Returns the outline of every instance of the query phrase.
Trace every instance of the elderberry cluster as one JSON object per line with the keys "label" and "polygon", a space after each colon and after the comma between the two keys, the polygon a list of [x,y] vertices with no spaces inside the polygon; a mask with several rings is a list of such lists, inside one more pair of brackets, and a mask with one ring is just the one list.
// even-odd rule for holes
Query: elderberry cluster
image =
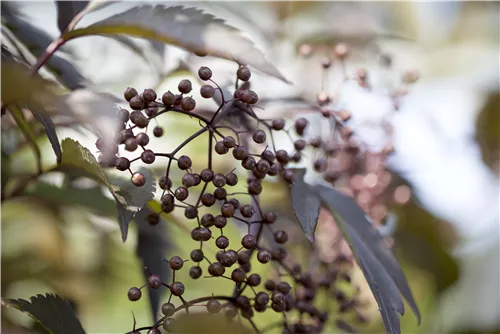
{"label": "elderberry cluster", "polygon": [[[259,196],[263,190],[262,180],[269,177],[279,177],[289,184],[294,182],[294,172],[286,166],[302,159],[302,151],[309,145],[318,148],[322,146],[322,141],[299,139],[294,142],[294,152],[275,148],[273,133],[281,131],[293,131],[302,136],[309,123],[304,119],[297,119],[291,129],[285,129],[286,121],[282,119],[266,120],[258,118],[252,108],[259,100],[259,96],[245,85],[251,78],[251,70],[241,65],[236,72],[237,81],[244,83],[235,90],[232,100],[222,102],[211,118],[205,118],[196,112],[196,102],[189,94],[192,90],[192,83],[188,80],[179,81],[177,94],[167,91],[160,98],[152,88],[139,93],[135,88],[127,88],[124,94],[131,111],[122,108],[119,115],[123,125],[116,137],[116,149],[100,153],[99,160],[103,166],[130,172],[133,185],[140,187],[146,183],[144,175],[133,170],[133,163],[139,160],[146,164],[152,164],[163,158],[166,168],[158,183],[163,192],[160,199],[161,211],[150,213],[147,221],[153,226],[160,222],[160,215],[182,210],[187,224],[192,224],[191,237],[199,245],[188,254],[177,255],[165,260],[173,273],[171,282],[165,282],[157,275],[150,273],[146,285],[130,288],[127,295],[130,301],[141,300],[143,288],[156,289],[164,285],[170,292],[169,300],[160,307],[163,315],[154,325],[132,330],[134,334],[146,331],[150,334],[175,331],[175,313],[190,312],[192,306],[204,305],[209,314],[222,314],[230,321],[240,321],[243,317],[257,333],[265,331],[252,320],[256,312],[274,312],[283,314],[283,319],[272,326],[281,328],[283,333],[320,333],[328,321],[330,302],[322,307],[318,306],[315,297],[321,293],[332,296],[339,302],[339,315],[359,307],[356,295],[345,292],[335,284],[340,281],[350,282],[348,259],[339,255],[333,262],[321,261],[313,251],[312,255],[318,259],[305,268],[288,252],[287,245],[292,243],[288,231],[273,227],[278,218],[274,211],[263,212],[259,203]],[[192,134],[171,152],[155,152],[148,148],[150,123],[154,118],[172,113],[182,114],[199,121],[200,129]],[[182,297],[189,283],[176,281],[176,273],[180,270],[188,270],[191,279],[196,280],[206,277],[215,277],[234,283],[234,290],[232,295],[200,297],[189,301]],[[250,128],[239,131],[234,128],[219,124],[216,117],[224,107],[235,101],[244,106],[238,110],[250,121]],[[194,171],[192,158],[182,152],[183,148],[193,140],[207,134],[207,166],[203,169]],[[236,167],[229,170],[213,170],[213,155],[223,156],[246,171],[246,193],[236,193],[231,189],[242,181]],[[203,98],[212,98],[218,92],[223,96],[221,88],[211,79],[212,73],[208,67],[201,67],[198,72],[199,79],[204,82],[199,91]],[[231,240],[223,233],[228,224],[235,224],[248,228],[240,240]],[[251,269],[254,260],[264,264],[273,264],[275,276],[265,277]],[[207,243],[214,244],[219,250],[212,259],[203,250]],[[120,145],[128,152],[139,152],[136,158],[117,157]],[[166,131],[156,124],[152,129],[153,137],[162,137]],[[340,328],[353,328],[346,321],[337,318],[335,325]],[[266,242],[262,236],[264,228],[272,232],[273,240]],[[172,179],[172,171],[175,167],[183,174],[180,180]],[[104,145],[99,138],[95,144],[100,151]]]}

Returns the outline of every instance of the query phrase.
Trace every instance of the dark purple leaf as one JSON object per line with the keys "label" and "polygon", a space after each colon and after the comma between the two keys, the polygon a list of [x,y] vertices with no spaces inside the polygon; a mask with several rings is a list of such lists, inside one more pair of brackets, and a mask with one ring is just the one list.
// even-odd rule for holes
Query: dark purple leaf
{"label": "dark purple leaf", "polygon": [[224,20],[219,19],[196,8],[187,8],[183,6],[170,6],[145,4],[107,18],[84,28],[79,28],[64,34],[63,39],[68,40],[82,36],[100,34],[124,34],[144,38],[178,46],[192,52],[205,54],[237,62],[240,64],[252,66],[258,70],[284,81],[288,82],[276,67],[269,62],[261,51],[257,49],[251,41],[242,35],[240,31],[226,24]]}
{"label": "dark purple leaf", "polygon": [[312,243],[314,240],[314,232],[317,224],[321,202],[316,190],[310,185],[304,182],[303,178],[306,170],[304,169],[295,169],[295,180],[291,187],[291,200],[294,213],[308,240]]}
{"label": "dark purple leaf", "polygon": [[57,7],[58,17],[58,26],[61,33],[63,33],[66,29],[75,16],[83,10],[89,3],[89,1],[55,1]]}
{"label": "dark purple leaf", "polygon": [[55,126],[51,118],[47,116],[45,112],[41,112],[35,108],[30,109],[36,119],[44,126],[46,134],[51,144],[57,159],[57,163],[60,164],[62,157],[62,153],[60,143],[57,134],[55,130]]}
{"label": "dark purple leaf", "polygon": [[[148,223],[148,215],[153,212],[146,206],[137,213],[135,217],[138,230],[138,239],[136,253],[140,259],[143,267],[146,267],[153,274],[159,275],[164,282],[168,282],[170,278],[170,271],[168,263],[162,260],[169,248],[169,242],[167,236],[167,224],[162,220],[158,225],[152,226]],[[158,289],[149,289],[150,307],[154,322],[156,322],[162,294],[165,290],[163,286]],[[144,270],[146,279],[148,274]]]}
{"label": "dark purple leaf", "polygon": [[[332,188],[320,185],[316,185],[315,188],[322,201],[335,216],[340,229],[354,252],[357,256],[359,264],[364,269],[365,275],[375,296],[383,314],[385,324],[392,327],[396,326],[393,320],[391,306],[402,314],[404,310],[399,307],[399,301],[394,299],[392,285],[398,288],[400,293],[405,297],[420,323],[420,313],[403,272],[395,257],[390,250],[385,244],[379,232],[375,230],[366,217],[362,209],[357,205],[353,199],[343,194]],[[387,292],[381,297],[379,291],[383,287]],[[391,299],[391,303],[387,305],[386,297]]]}
{"label": "dark purple leaf", "polygon": [[2,305],[9,307],[13,307],[29,315],[44,327],[49,333],[56,334],[86,334],[70,303],[56,295],[50,294],[43,295],[39,294],[39,295],[31,297],[29,301],[21,299],[8,299],[2,300]]}

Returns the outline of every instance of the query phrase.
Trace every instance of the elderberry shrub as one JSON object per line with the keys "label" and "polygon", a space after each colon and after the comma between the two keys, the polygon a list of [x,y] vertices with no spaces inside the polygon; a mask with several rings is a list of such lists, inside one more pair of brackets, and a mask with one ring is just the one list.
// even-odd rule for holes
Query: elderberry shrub
{"label": "elderberry shrub", "polygon": [[[172,326],[176,313],[192,306],[204,306],[205,313],[220,314],[236,321],[248,322],[257,333],[263,325],[253,323],[254,313],[275,312],[284,333],[318,333],[324,331],[327,325],[346,324],[330,318],[333,314],[327,312],[330,308],[315,302],[319,293],[338,302],[338,315],[352,312],[362,318],[358,296],[344,292],[337,282],[352,283],[349,274],[353,263],[351,258],[340,252],[333,259],[325,260],[317,250],[311,251],[316,260],[302,263],[289,253],[293,239],[289,231],[274,226],[279,218],[277,212],[261,210],[259,195],[264,191],[263,180],[277,177],[289,184],[294,182],[295,176],[289,165],[302,159],[302,151],[311,148],[319,152],[311,165],[317,171],[322,173],[328,182],[335,182],[340,176],[327,161],[338,152],[322,139],[308,137],[309,122],[301,117],[288,126],[284,119],[265,120],[257,118],[251,107],[259,101],[257,93],[242,86],[235,91],[234,98],[244,106],[241,110],[249,120],[247,131],[237,131],[215,121],[226,100],[210,119],[196,112],[196,101],[189,95],[193,86],[190,80],[183,79],[174,90],[180,95],[169,91],[159,94],[150,88],[141,93],[129,86],[123,94],[132,111],[121,110],[124,125],[115,143],[130,152],[138,152],[135,160],[115,156],[117,170],[130,173],[132,184],[141,188],[145,183],[145,175],[133,171],[136,160],[148,164],[164,164],[166,168],[159,180],[161,210],[152,213],[148,219],[152,229],[159,223],[159,215],[165,215],[180,211],[191,231],[191,237],[199,245],[188,254],[178,254],[165,261],[173,273],[171,282],[164,282],[152,272],[143,287],[132,287],[128,292],[128,298],[132,301],[140,300],[143,289],[157,289],[161,286],[168,287],[169,297],[160,309],[164,316],[157,322],[148,327],[149,331],[159,331],[159,326],[168,331]],[[173,152],[156,152],[147,147],[155,138],[169,136],[160,126],[148,127],[152,120],[161,117],[167,117],[173,113],[177,113],[191,118],[200,124],[200,130],[190,135]],[[186,271],[191,281],[209,277],[227,284],[230,280],[234,285],[233,294],[221,296],[209,295],[187,300],[183,297],[190,288],[190,281],[175,281],[175,272]],[[193,158],[183,153],[183,148],[196,138],[203,135],[207,137],[208,153],[206,166],[198,171],[193,169]],[[211,80],[212,70],[204,65],[197,73],[200,80],[205,83],[200,91],[203,98],[211,98],[217,92],[222,93],[218,85]],[[291,152],[277,148],[273,140],[273,133],[281,132],[298,136]],[[236,167],[239,163],[246,172],[245,177],[238,177],[235,168],[217,171],[213,166],[213,156],[221,156]],[[238,240],[232,240],[223,232],[228,226],[238,226],[249,230]],[[251,70],[245,66],[240,66],[235,74],[238,80],[246,84],[251,78]],[[232,188],[246,180],[247,196],[234,198]],[[265,276],[252,270],[252,260],[269,267],[270,274]],[[203,251],[205,243],[219,250],[214,258]],[[263,240],[263,229],[271,231],[271,240]],[[323,68],[331,67],[324,59]],[[323,110],[323,115],[334,115]],[[180,173],[181,179],[173,178]],[[208,80],[216,86],[208,85]],[[327,102],[322,99],[320,105]]]}

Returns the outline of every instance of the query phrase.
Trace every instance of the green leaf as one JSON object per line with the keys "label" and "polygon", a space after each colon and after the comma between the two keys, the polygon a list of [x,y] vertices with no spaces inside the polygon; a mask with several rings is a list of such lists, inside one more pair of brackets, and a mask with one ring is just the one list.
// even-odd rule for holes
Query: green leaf
{"label": "green leaf", "polygon": [[56,96],[50,87],[51,85],[49,82],[38,76],[32,76],[26,68],[22,65],[12,61],[2,61],[1,66],[1,72],[2,92],[1,97],[3,105],[8,105],[15,104],[19,102],[28,103],[42,106],[52,100],[57,98]]}
{"label": "green leaf", "polygon": [[[341,219],[336,219],[340,229],[347,241],[351,241],[350,245],[353,251],[357,256],[361,267],[364,268],[366,277],[375,296],[379,293],[377,289],[383,286],[390,292],[392,284],[396,285],[402,295],[405,297],[420,323],[420,314],[417,306],[402,270],[396,259],[390,250],[383,241],[381,235],[373,227],[366,217],[364,212],[356,203],[353,199],[343,194],[332,188],[320,185],[315,185],[316,190],[321,199],[322,203],[326,205],[330,212]],[[386,328],[396,326],[394,323],[389,324],[385,321],[392,321],[393,318],[387,304],[382,299],[378,301],[382,311]],[[390,294],[391,302],[391,306],[398,311],[404,311],[399,306],[399,302]],[[383,310],[389,310],[384,314]],[[372,255],[377,261],[374,262]]]}
{"label": "green leaf", "polygon": [[55,1],[57,7],[58,17],[58,26],[61,33],[63,33],[76,15],[78,15],[88,5],[90,1]]}
{"label": "green leaf", "polygon": [[56,295],[50,294],[43,295],[39,294],[39,295],[31,297],[29,301],[21,299],[2,299],[2,305],[8,307],[13,307],[27,314],[43,326],[50,334],[86,334],[79,320],[76,316],[70,304]]}
{"label": "green leaf", "polygon": [[40,148],[38,146],[36,137],[30,125],[25,119],[23,113],[20,109],[13,105],[9,106],[9,110],[19,128],[28,142],[32,147],[36,157],[38,173],[40,174],[42,173],[41,156]]}
{"label": "green leaf", "polygon": [[146,184],[141,187],[135,187],[129,180],[117,179],[115,181],[120,187],[111,183],[105,172],[100,166],[95,158],[88,149],[82,146],[77,141],[67,138],[62,141],[62,160],[60,166],[55,170],[66,171],[68,167],[72,170],[79,170],[84,175],[107,187],[116,201],[116,205],[118,212],[118,220],[122,236],[122,240],[125,241],[128,233],[128,225],[137,212],[146,205],[148,201],[152,199],[155,186],[154,178],[149,170],[140,168],[139,172],[143,173],[146,179]]}
{"label": "green leaf", "polygon": [[192,52],[200,53],[235,61],[241,64],[252,66],[265,73],[288,82],[275,66],[268,62],[262,52],[257,49],[251,41],[241,35],[239,31],[233,27],[226,25],[224,21],[195,8],[187,8],[182,6],[142,5],[95,23],[85,28],[75,29],[62,36],[66,40],[88,35],[105,34],[125,34],[154,40],[178,46]]}
{"label": "green leaf", "polygon": [[61,161],[62,157],[62,153],[61,148],[57,134],[55,130],[55,126],[51,118],[46,115],[46,112],[42,111],[37,108],[30,108],[32,113],[39,123],[40,122],[44,127],[46,134],[51,144],[57,159],[58,165]]}
{"label": "green leaf", "polygon": [[51,203],[58,206],[64,206],[73,205],[85,207],[88,210],[103,215],[111,216],[116,214],[116,209],[115,202],[104,195],[100,186],[92,188],[76,189],[78,188],[59,187],[52,184],[41,181],[38,181],[33,187],[29,187],[24,193],[25,195],[34,197],[42,200],[47,203]]}
{"label": "green leaf", "polygon": [[317,224],[321,202],[320,198],[314,188],[310,185],[304,182],[303,178],[306,170],[304,169],[294,169],[295,173],[295,180],[291,187],[291,193],[290,193],[293,211],[308,240],[312,243],[314,240],[314,232]]}

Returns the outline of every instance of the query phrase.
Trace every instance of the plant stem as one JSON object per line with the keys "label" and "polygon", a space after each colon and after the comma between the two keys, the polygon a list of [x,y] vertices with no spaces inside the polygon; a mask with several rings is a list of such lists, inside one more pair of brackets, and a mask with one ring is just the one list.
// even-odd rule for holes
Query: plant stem
{"label": "plant stem", "polygon": [[40,69],[42,67],[48,62],[50,58],[65,42],[65,40],[60,37],[59,37],[53,41],[52,42],[39,57],[31,70],[31,74],[36,74]]}

